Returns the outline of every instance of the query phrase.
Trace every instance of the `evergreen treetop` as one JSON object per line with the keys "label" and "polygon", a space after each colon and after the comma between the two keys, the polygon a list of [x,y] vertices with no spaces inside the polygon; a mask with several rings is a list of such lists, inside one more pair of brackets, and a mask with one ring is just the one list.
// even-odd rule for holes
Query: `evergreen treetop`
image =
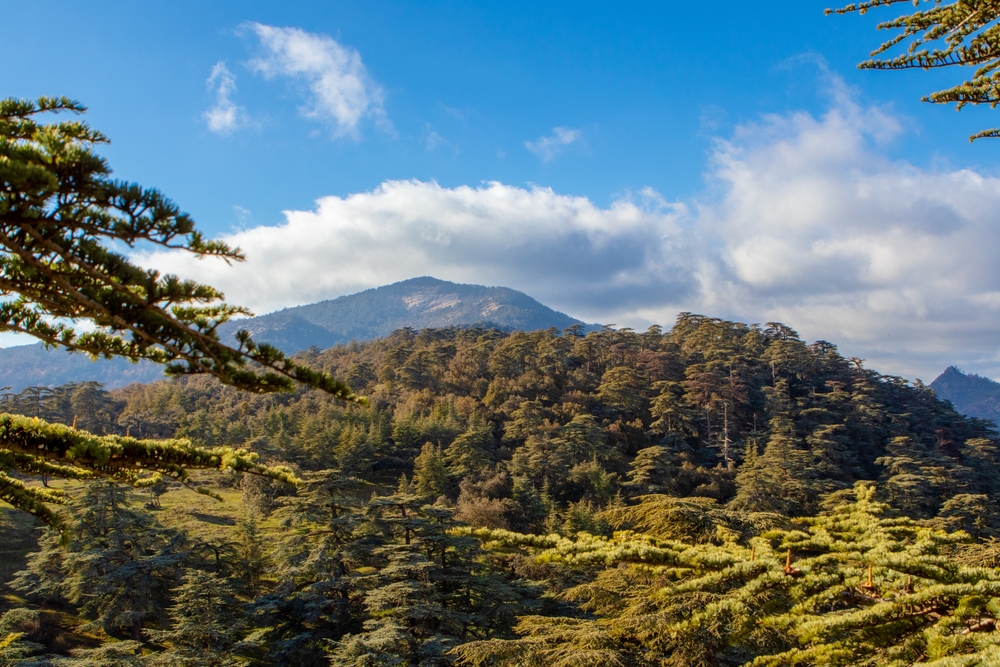
{"label": "evergreen treetop", "polygon": [[455,649],[461,664],[590,665],[748,665],[775,667],[786,665],[904,665],[922,662],[938,665],[988,665],[1000,646],[1000,637],[994,632],[1000,607],[1000,572],[959,563],[949,555],[954,546],[969,540],[967,533],[947,533],[888,512],[888,506],[874,501],[874,487],[858,485],[855,500],[818,516],[802,519],[800,527],[765,530],[745,541],[720,525],[716,542],[697,545],[622,532],[611,539],[582,534],[574,539],[520,535],[504,531],[471,531],[495,546],[533,548],[539,561],[562,563],[573,567],[603,565],[593,581],[564,591],[563,595],[595,618],[523,617],[517,629],[522,639],[468,643]]}

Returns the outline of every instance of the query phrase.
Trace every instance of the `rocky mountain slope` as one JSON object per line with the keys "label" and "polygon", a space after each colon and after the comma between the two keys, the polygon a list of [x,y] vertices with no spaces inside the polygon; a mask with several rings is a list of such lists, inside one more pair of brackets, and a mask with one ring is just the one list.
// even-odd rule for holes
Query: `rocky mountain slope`
{"label": "rocky mountain slope", "polygon": [[993,420],[1000,423],[1000,384],[990,379],[973,374],[966,374],[953,366],[947,369],[937,378],[930,385],[940,399],[950,401],[958,412],[967,416]]}

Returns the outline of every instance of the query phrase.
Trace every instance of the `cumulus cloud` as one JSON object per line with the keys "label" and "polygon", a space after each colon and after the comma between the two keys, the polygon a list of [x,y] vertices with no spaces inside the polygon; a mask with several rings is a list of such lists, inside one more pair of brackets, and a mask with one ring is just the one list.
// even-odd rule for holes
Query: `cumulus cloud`
{"label": "cumulus cloud", "polygon": [[650,189],[634,193],[606,208],[544,188],[521,188],[499,183],[447,188],[432,182],[390,181],[370,192],[320,199],[312,211],[287,211],[284,225],[243,230],[226,239],[246,250],[249,262],[236,268],[170,255],[146,256],[145,262],[225,288],[234,302],[247,303],[261,312],[426,274],[456,281],[508,285],[582,319],[640,327],[653,323],[670,324],[681,310],[754,322],[783,321],[811,340],[821,338],[838,343],[845,354],[865,357],[878,370],[929,380],[951,363],[995,377],[1000,376],[1000,263],[994,258],[1000,243],[1000,179],[968,169],[934,170],[887,158],[881,146],[903,131],[897,118],[877,108],[862,108],[846,91],[836,91],[830,109],[821,116],[799,113],[768,116],[717,142],[711,154],[708,188],[684,203],[668,202]]}
{"label": "cumulus cloud", "polygon": [[536,141],[524,141],[527,149],[538,156],[545,162],[551,161],[561,153],[563,149],[579,140],[582,135],[581,130],[562,127],[554,127],[552,135],[539,137]]}
{"label": "cumulus cloud", "polygon": [[702,235],[715,240],[719,253],[705,257],[707,268],[700,273],[702,308],[748,319],[785,321],[809,336],[836,341],[888,371],[930,379],[952,362],[998,374],[998,363],[1000,271],[993,250],[1000,241],[1000,179],[968,170],[934,171],[887,159],[876,147],[901,132],[899,121],[876,108],[863,109],[840,90],[831,109],[819,119],[802,113],[771,117],[741,128],[730,141],[720,142],[715,151],[713,177],[722,196],[703,207],[695,221]]}
{"label": "cumulus cloud", "polygon": [[370,78],[357,50],[340,44],[327,35],[311,33],[295,28],[269,26],[258,23],[251,23],[244,26],[257,36],[263,49],[263,55],[250,61],[249,67],[266,78],[285,77],[305,82],[309,91],[307,104],[299,110],[304,116],[330,122],[335,136],[358,136],[360,122],[366,117],[374,118],[377,124],[385,128],[390,128],[383,106],[382,88]]}
{"label": "cumulus cloud", "polygon": [[231,97],[236,90],[236,77],[227,67],[225,61],[219,61],[213,68],[210,76],[206,82],[207,88],[215,94],[215,103],[202,115],[210,131],[225,135],[246,125],[246,116],[242,107],[237,106]]}
{"label": "cumulus cloud", "polygon": [[524,189],[494,182],[475,187],[444,188],[434,182],[388,181],[372,192],[320,199],[313,211],[287,211],[285,225],[244,230],[226,238],[246,251],[248,262],[234,268],[171,254],[144,258],[145,262],[182,275],[194,275],[224,289],[234,299],[261,312],[295,303],[305,303],[424,274],[457,281],[509,285],[544,299],[618,307],[626,290],[640,294],[652,287],[661,295],[677,299],[695,287],[682,254],[673,252],[676,238],[683,236],[676,220],[686,212],[683,206],[666,205],[643,194],[602,209],[583,197],[561,195],[547,188]]}

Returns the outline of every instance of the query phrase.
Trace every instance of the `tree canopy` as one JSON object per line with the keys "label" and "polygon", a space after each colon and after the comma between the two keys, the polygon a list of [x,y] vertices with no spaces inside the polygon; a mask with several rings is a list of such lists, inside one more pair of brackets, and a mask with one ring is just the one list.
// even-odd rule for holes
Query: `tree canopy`
{"label": "tree canopy", "polygon": [[[995,569],[971,566],[949,556],[969,535],[939,531],[908,518],[888,516],[888,506],[874,501],[874,488],[858,484],[854,500],[789,528],[771,527],[781,518],[730,514],[727,521],[705,517],[716,532],[700,545],[661,537],[678,526],[668,518],[653,534],[618,533],[611,539],[582,534],[575,537],[523,535],[500,530],[468,531],[498,548],[527,548],[538,561],[581,569],[597,569],[591,580],[561,593],[590,613],[590,617],[523,616],[518,626],[519,639],[469,642],[456,649],[463,665],[638,666],[751,665],[755,667],[779,667],[785,665],[906,665],[920,662],[940,666],[994,664],[999,654],[995,628],[1000,576]],[[619,520],[630,514],[644,515],[644,504],[663,509],[664,499],[651,496],[638,506],[618,511]],[[735,532],[733,519],[743,518],[750,534]]]}
{"label": "tree canopy", "polygon": [[[63,443],[51,463],[78,456],[112,479],[71,485],[63,534],[31,535],[26,516],[0,513],[6,533],[31,543],[8,583],[21,597],[0,596],[0,653],[23,656],[23,664],[215,665],[435,665],[653,666],[995,664],[999,645],[1000,441],[991,423],[962,417],[924,385],[876,373],[824,341],[808,344],[782,324],[748,325],[684,313],[671,329],[509,332],[486,329],[400,330],[388,338],[303,353],[302,362],[349,379],[370,401],[363,407],[317,391],[253,395],[201,374],[108,391],[91,384],[29,389],[3,397],[9,408],[30,415],[9,421],[27,453],[38,452],[36,430],[61,430]],[[215,466],[236,446],[290,467],[304,482],[294,486],[240,473],[191,476],[168,455],[187,441]],[[212,504],[169,484],[136,491],[113,484],[150,477],[132,468],[136,451],[193,486],[212,485],[224,501]],[[74,628],[82,635],[59,643],[53,634]],[[94,434],[85,435],[69,426],[77,415]]]}

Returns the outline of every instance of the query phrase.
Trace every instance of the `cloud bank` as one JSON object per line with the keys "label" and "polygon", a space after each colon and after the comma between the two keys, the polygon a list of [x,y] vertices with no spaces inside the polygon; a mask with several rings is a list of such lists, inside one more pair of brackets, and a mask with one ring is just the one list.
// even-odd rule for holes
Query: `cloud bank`
{"label": "cloud bank", "polygon": [[[902,132],[898,120],[876,108],[861,108],[838,86],[833,107],[819,119],[803,113],[769,117],[739,129],[731,140],[717,144],[711,177],[718,197],[704,203],[693,223],[719,250],[703,257],[699,310],[759,321],[766,319],[785,321],[808,336],[827,338],[883,370],[930,380],[951,363],[999,376],[998,343],[1000,339],[1000,273],[992,249],[1000,239],[1000,179],[970,170],[934,171],[886,159],[877,147]],[[646,317],[666,316],[670,308],[652,307]]]}
{"label": "cloud bank", "polygon": [[328,35],[309,33],[297,28],[277,27],[256,23],[249,23],[244,27],[258,37],[263,51],[262,55],[248,63],[251,70],[268,78],[285,77],[305,83],[308,89],[306,105],[299,110],[305,116],[331,123],[334,136],[357,136],[360,122],[366,117],[374,118],[377,124],[388,128],[381,87],[370,78],[357,50],[340,44]]}
{"label": "cloud bank", "polygon": [[641,327],[654,322],[669,325],[682,310],[752,322],[783,321],[809,339],[823,338],[839,344],[845,354],[863,356],[878,370],[930,380],[949,364],[1000,377],[1000,266],[995,257],[1000,241],[1000,179],[968,169],[931,170],[888,159],[880,146],[902,132],[898,120],[876,108],[862,108],[846,94],[837,94],[828,112],[818,117],[803,113],[770,116],[742,127],[712,149],[707,191],[682,203],[666,203],[651,189],[628,196],[607,208],[542,187],[525,188],[499,183],[447,188],[432,182],[390,181],[369,192],[319,199],[312,211],[287,211],[284,225],[245,230],[226,239],[244,249],[249,262],[236,268],[172,255],[148,256],[144,262],[223,287],[232,300],[261,311],[335,296],[424,274],[457,281],[512,286],[581,319]]}

